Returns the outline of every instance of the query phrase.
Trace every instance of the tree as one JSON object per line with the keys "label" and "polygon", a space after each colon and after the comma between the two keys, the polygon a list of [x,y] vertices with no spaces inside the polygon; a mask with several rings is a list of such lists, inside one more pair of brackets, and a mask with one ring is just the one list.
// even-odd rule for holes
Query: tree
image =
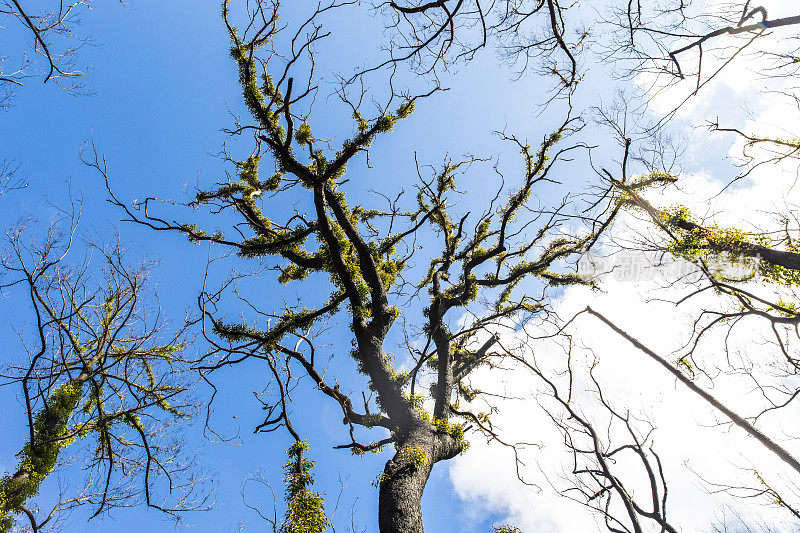
{"label": "tree", "polygon": [[[150,307],[154,298],[147,286],[152,263],[131,267],[119,241],[89,243],[90,255],[75,265],[68,260],[78,218],[72,214],[51,226],[42,239],[29,238],[31,220],[6,233],[9,250],[2,263],[6,274],[2,290],[24,292],[32,311],[36,334],[26,346],[28,358],[9,364],[2,374],[3,385],[21,388],[27,418],[29,438],[17,455],[20,459],[18,470],[0,479],[0,531],[11,531],[16,514],[25,514],[34,533],[58,523],[64,512],[79,505],[95,505],[94,517],[114,506],[135,504],[138,500],[172,515],[203,506],[203,481],[194,477],[191,463],[180,452],[181,443],[173,428],[192,415],[195,407],[188,393],[193,386],[184,370],[189,362],[185,355],[188,341],[185,326],[168,335],[166,321],[159,311]],[[95,444],[82,469],[88,473],[87,487],[67,496],[42,514],[28,503],[38,495],[41,483],[54,471],[69,463],[67,452],[79,446],[75,441],[91,441]],[[150,496],[167,479],[175,502]]]}
{"label": "tree", "polygon": [[[580,143],[565,144],[564,140],[582,129],[582,120],[569,116],[535,148],[516,138],[506,138],[522,152],[524,170],[512,188],[502,184],[482,215],[458,214],[451,202],[459,172],[480,161],[473,159],[457,162],[448,160],[429,178],[420,173],[415,206],[405,211],[391,201],[388,209],[347,203],[347,166],[412,113],[416,102],[432,93],[414,96],[391,93],[376,117],[364,117],[359,100],[351,100],[344,88],[339,95],[355,117],[355,134],[335,151],[326,150],[324,140],[315,137],[310,100],[315,91],[313,46],[325,36],[316,18],[336,6],[320,7],[291,37],[291,49],[280,67],[281,55],[258,53],[273,46],[280,31],[277,3],[255,2],[242,31],[233,24],[227,1],[222,12],[232,40],[231,56],[237,62],[244,100],[255,121],[233,132],[253,131],[256,145],[251,155],[234,163],[238,174],[232,180],[198,192],[192,206],[209,206],[212,213],[234,213],[234,232],[206,231],[192,224],[172,222],[151,214],[150,198],[130,208],[110,191],[111,199],[132,220],[158,230],[181,232],[194,242],[208,242],[234,250],[243,260],[265,264],[256,272],[260,279],[274,270],[280,283],[307,283],[306,278],[329,278],[329,295],[277,311],[262,310],[262,303],[236,289],[237,276],[215,291],[204,291],[200,298],[206,340],[213,345],[213,356],[200,369],[207,374],[254,357],[268,364],[281,394],[267,407],[269,416],[257,429],[269,432],[284,424],[299,442],[290,420],[290,383],[298,367],[322,393],[339,404],[351,441],[340,446],[357,454],[396,447],[379,481],[379,524],[382,532],[422,532],[421,497],[434,464],[453,458],[466,449],[465,431],[470,427],[500,441],[485,413],[467,411],[460,405],[482,394],[468,385],[471,372],[482,366],[499,364],[503,354],[495,350],[497,335],[487,332],[511,319],[542,312],[550,288],[582,282],[577,275],[562,271],[561,264],[590,246],[605,225],[593,219],[583,237],[568,237],[558,230],[569,219],[570,199],[550,210],[536,207],[535,190],[550,181],[553,168],[574,152],[587,148]],[[322,375],[313,338],[315,324],[330,318],[350,325],[353,363],[365,377],[363,409]],[[418,344],[411,341],[412,331],[405,327],[406,349],[416,363],[408,373],[397,370],[385,344],[401,313],[395,304],[406,290],[413,291],[412,300],[425,301]],[[269,322],[265,325],[255,321],[233,322],[215,310],[230,290]],[[543,285],[542,296],[516,295],[515,289],[526,278],[537,278]],[[427,265],[419,283],[403,279],[402,271],[421,260]],[[389,435],[365,444],[356,436],[361,428],[382,428]],[[438,252],[423,258],[414,241],[426,238],[437,242]],[[259,176],[269,157],[276,171],[265,179]],[[109,179],[106,168],[96,157],[91,164]],[[459,325],[457,312],[473,315],[466,325]],[[309,67],[305,81],[297,81],[301,64]],[[286,214],[282,206],[298,202],[303,205]]]}
{"label": "tree", "polygon": [[[91,2],[84,0],[69,2],[48,2],[34,7],[26,6],[26,2],[18,0],[5,0],[0,6],[0,20],[8,34],[2,52],[13,57],[0,56],[0,112],[8,110],[12,105],[15,96],[29,79],[41,78],[44,83],[51,82],[68,93],[77,94],[86,92],[83,82],[86,72],[80,69],[78,54],[80,48],[92,42],[88,37],[80,35],[78,29],[82,22],[81,18],[92,8]],[[27,186],[27,181],[17,175],[21,165],[4,153],[0,161],[0,197],[10,190],[20,189]]]}
{"label": "tree", "polygon": [[[587,311],[661,366],[723,415],[721,424],[731,424],[748,433],[796,472],[800,467],[790,442],[780,434],[792,432],[765,421],[785,409],[789,412],[798,393],[796,344],[798,317],[795,306],[800,258],[797,247],[798,226],[791,181],[785,190],[785,202],[776,194],[775,210],[764,214],[741,209],[736,213],[723,202],[707,208],[695,201],[692,207],[667,203],[662,197],[693,180],[669,163],[633,158],[644,167],[614,177],[606,171],[603,178],[614,185],[617,202],[636,219],[633,232],[617,232],[611,249],[619,253],[646,252],[636,257],[656,268],[671,260],[689,268],[667,270],[661,291],[650,298],[674,303],[695,315],[691,329],[674,333],[686,338],[671,362],[625,330],[619,317],[614,321],[588,307]],[[672,24],[657,24],[657,15],[648,21],[641,8],[623,13],[629,23],[618,23],[622,33],[630,33],[629,41],[620,37],[612,53],[619,62],[634,60],[628,74],[638,76],[650,72],[659,90],[675,90],[683,94],[665,115],[637,130],[639,116],[603,114],[603,119],[630,144],[635,130],[643,153],[663,157],[659,134],[682,107],[741,54],[755,76],[759,76],[767,93],[795,102],[793,29],[800,21],[796,15],[769,18],[766,8],[748,2],[711,12],[690,14],[684,7],[657,13],[663,19],[672,18]],[[732,159],[741,171],[723,179],[717,197],[730,188],[742,186],[760,172],[796,173],[795,142],[781,134],[748,134],[737,126],[721,126],[718,118],[707,123],[709,132],[734,134],[740,138],[741,157]],[[707,480],[712,490],[725,491],[744,499],[760,498],[765,505],[779,506],[795,525],[798,515],[791,483],[781,480],[782,487],[777,489],[753,466],[751,485],[730,485],[723,481]],[[737,396],[752,398],[739,414],[702,387],[721,390],[728,402]],[[742,351],[735,338],[750,338],[752,353]],[[751,118],[748,128],[764,129],[767,125]],[[614,479],[602,491],[617,490]],[[697,64],[685,55],[697,51]],[[608,508],[600,511],[608,518],[613,515]],[[738,119],[732,114],[724,119],[730,123]],[[697,67],[688,75],[686,63]],[[785,185],[775,179],[776,190]],[[633,525],[631,530],[641,530],[632,518]]]}
{"label": "tree", "polygon": [[[23,50],[11,50],[19,55],[9,68],[5,64],[8,58],[3,58],[0,66],[0,102],[9,101],[14,90],[24,85],[24,80],[31,78],[42,77],[44,83],[51,81],[69,92],[81,91],[82,85],[80,79],[84,74],[78,67],[77,51],[88,42],[86,38],[79,37],[76,30],[80,23],[80,17],[93,7],[86,1],[62,2],[51,2],[33,8],[18,0],[5,0],[0,8],[1,19],[20,25],[8,31],[22,31],[26,41],[31,43],[30,49],[33,53],[33,60],[29,59]],[[38,66],[41,61],[45,66]],[[6,107],[0,104],[0,108]]]}

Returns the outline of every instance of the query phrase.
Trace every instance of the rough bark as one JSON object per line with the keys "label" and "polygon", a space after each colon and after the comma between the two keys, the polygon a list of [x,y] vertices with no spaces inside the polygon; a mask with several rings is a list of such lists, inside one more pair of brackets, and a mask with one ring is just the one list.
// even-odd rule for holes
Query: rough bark
{"label": "rough bark", "polygon": [[397,453],[387,463],[380,481],[379,500],[379,533],[424,533],[421,507],[421,501],[424,489],[434,464],[440,461],[450,459],[462,451],[462,444],[449,435],[438,432],[425,423],[425,427],[414,428],[403,441],[397,445]]}

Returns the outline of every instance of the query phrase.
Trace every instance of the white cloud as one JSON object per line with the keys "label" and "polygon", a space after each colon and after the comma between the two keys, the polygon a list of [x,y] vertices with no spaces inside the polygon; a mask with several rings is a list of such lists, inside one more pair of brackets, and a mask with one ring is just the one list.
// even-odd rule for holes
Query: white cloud
{"label": "white cloud", "polygon": [[[766,518],[763,501],[743,503],[724,494],[707,494],[698,476],[717,483],[757,485],[752,464],[774,484],[787,469],[739,429],[713,427],[723,418],[699,398],[686,390],[644,354],[634,349],[598,321],[584,314],[570,331],[575,334],[575,340],[593,347],[599,360],[596,376],[616,408],[654,421],[656,428],[653,437],[654,447],[664,462],[670,494],[668,515],[686,531],[706,531],[725,504],[733,506],[744,516]],[[596,530],[594,515],[555,492],[569,488],[570,456],[564,452],[563,439],[534,398],[537,385],[533,376],[514,372],[506,375],[503,386],[506,395],[526,397],[528,401],[501,401],[494,421],[507,439],[540,443],[541,448],[527,447],[520,457],[527,465],[522,471],[525,478],[539,486],[539,490],[530,489],[517,482],[512,454],[500,446],[476,442],[465,455],[456,459],[451,468],[451,478],[458,494],[476,510],[498,512],[525,531],[571,532]],[[688,314],[679,313],[668,303],[645,302],[636,283],[611,282],[605,294],[598,295],[583,288],[570,289],[558,303],[558,312],[563,316],[571,316],[590,303],[654,349],[665,355],[681,343],[680,333],[687,331]],[[575,401],[602,432],[602,414],[580,379],[575,382]],[[563,363],[563,352],[551,342],[538,342],[532,352],[544,367]],[[734,409],[748,408],[748,398],[737,401],[722,394],[725,383],[718,379],[716,390]],[[785,517],[780,509],[771,509],[773,524],[780,524]],[[488,390],[497,391],[498,384],[492,383]],[[704,302],[697,300],[698,309]]]}
{"label": "white cloud", "polygon": [[[615,407],[654,422],[653,443],[664,464],[669,490],[668,518],[683,531],[711,531],[714,525],[738,517],[746,523],[769,525],[775,531],[796,531],[789,523],[790,514],[766,498],[735,498],[702,480],[724,485],[759,487],[754,469],[787,499],[800,497],[799,477],[740,429],[724,425],[725,418],[671,377],[667,372],[591,316],[583,315],[569,329],[576,347],[575,364],[585,369],[597,356],[596,376]],[[514,370],[498,381],[495,373],[478,375],[475,380],[491,390],[528,400],[496,400],[499,411],[492,419],[507,439],[537,442],[541,447],[527,447],[522,454],[525,478],[539,486],[534,490],[517,482],[512,454],[500,445],[486,445],[476,436],[469,452],[453,461],[449,471],[456,492],[478,516],[486,512],[498,513],[525,531],[572,532],[597,530],[596,516],[557,493],[569,486],[571,464],[561,436],[537,402],[537,393],[543,390],[532,375]],[[692,323],[703,309],[720,308],[721,298],[708,290],[679,306],[660,298],[677,294],[658,279],[625,282],[608,278],[601,293],[582,287],[570,288],[554,303],[559,316],[569,318],[590,304],[662,356],[675,361],[691,335]],[[714,176],[720,167],[708,162],[726,154],[700,154],[701,148],[687,154],[711,168],[681,178],[679,187],[651,199],[662,206],[681,204],[719,224],[749,228],[775,227],[774,212],[800,203],[800,196],[795,187],[797,162],[787,160],[755,169],[747,178],[720,193],[735,173]],[[697,361],[710,371],[733,364],[749,368],[752,376],[781,385],[798,385],[796,377],[778,378],[774,373],[776,348],[766,343],[768,326],[753,323],[736,329],[726,338],[727,328],[712,332],[696,351]],[[757,111],[741,128],[754,133],[789,137],[785,124],[797,123],[798,109],[789,101],[770,94],[758,94],[755,82],[741,83],[745,73],[734,68],[718,79],[719,90],[706,92],[688,111],[718,113],[733,103],[713,100],[722,90],[750,96]],[[696,381],[742,415],[755,414],[765,399],[748,374],[716,376],[713,382],[700,378]],[[800,443],[786,438],[794,429],[783,421],[796,420],[800,410],[790,406],[779,416],[764,416],[757,426],[800,458]],[[563,367],[564,353],[554,341],[537,341],[531,350],[543,368]],[[585,373],[575,381],[575,401],[591,419],[602,420],[602,412],[588,388]],[[613,229],[615,237],[629,237],[647,229],[631,217]],[[702,148],[709,132],[693,130],[689,145]],[[731,136],[730,155],[741,155],[742,142]],[[749,152],[763,158],[765,153]]]}

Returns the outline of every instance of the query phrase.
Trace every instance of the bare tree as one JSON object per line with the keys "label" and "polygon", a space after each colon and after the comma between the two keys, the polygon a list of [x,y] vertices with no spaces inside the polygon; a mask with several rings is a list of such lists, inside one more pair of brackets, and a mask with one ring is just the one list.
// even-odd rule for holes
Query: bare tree
{"label": "bare tree", "polygon": [[79,92],[82,88],[81,77],[85,74],[78,66],[77,52],[87,42],[87,38],[79,35],[76,31],[81,19],[92,7],[91,3],[85,0],[77,0],[70,2],[48,2],[38,5],[28,5],[24,0],[4,0],[0,6],[0,19],[15,25],[12,29],[17,31],[21,30],[30,44],[29,49],[33,54],[31,59],[22,47],[10,47],[18,56],[12,59],[6,58],[0,63],[0,90],[9,98],[16,88],[22,87],[27,79],[42,78],[45,83],[51,81],[69,92]]}
{"label": "bare tree", "polygon": [[[622,412],[614,407],[602,392],[604,388],[593,374],[595,361],[588,373],[595,394],[605,416],[586,415],[576,398],[574,389],[576,381],[571,354],[566,358],[566,367],[557,378],[550,377],[537,365],[535,356],[527,354],[523,340],[522,346],[505,349],[516,362],[543,382],[545,391],[536,400],[563,435],[565,445],[572,457],[572,469],[568,488],[560,490],[564,496],[578,502],[602,517],[605,528],[614,533],[649,531],[652,525],[662,532],[674,533],[678,531],[667,518],[668,487],[662,463],[651,442],[651,435],[655,427],[633,418],[630,412]],[[637,492],[627,485],[631,470],[619,467],[627,457],[631,457],[636,467],[643,471],[646,481],[643,498],[637,497]],[[646,426],[644,434],[637,426]]]}
{"label": "bare tree", "polygon": [[504,60],[521,75],[530,69],[558,79],[556,89],[569,91],[578,83],[581,74],[577,54],[588,34],[585,29],[575,31],[567,24],[568,10],[580,6],[576,3],[564,3],[557,0],[537,0],[529,2],[517,0],[440,0],[427,2],[383,2],[376,8],[389,16],[388,25],[394,32],[388,47],[389,58],[382,63],[358,72],[355,76],[407,61],[419,72],[435,74],[456,63],[472,60],[481,49],[497,46]]}
{"label": "bare tree", "polygon": [[[69,260],[77,219],[71,215],[52,225],[43,239],[29,238],[31,220],[7,232],[8,254],[2,262],[7,274],[2,290],[24,293],[32,312],[33,338],[23,337],[28,357],[11,364],[1,373],[4,386],[20,387],[28,429],[28,441],[20,448],[18,470],[0,479],[0,531],[10,531],[16,514],[25,514],[34,533],[57,524],[66,511],[80,505],[92,504],[95,516],[116,506],[128,506],[140,501],[176,517],[183,511],[202,508],[207,497],[202,477],[193,465],[193,458],[180,453],[181,443],[179,428],[197,407],[189,394],[194,385],[185,372],[188,339],[185,325],[171,333],[147,285],[152,262],[131,267],[119,240],[90,242],[87,258],[76,264]],[[69,453],[81,447],[78,442],[94,443],[86,448],[86,487],[68,495],[42,514],[27,503],[39,493],[40,484],[61,466],[69,463]],[[154,491],[166,485],[168,497],[154,497]]]}
{"label": "bare tree", "polygon": [[[798,17],[792,13],[770,16],[765,8],[748,2],[698,4],[652,5],[634,1],[616,11],[611,20],[619,30],[605,57],[623,66],[623,73],[652,81],[651,92],[682,91],[678,107],[650,121],[635,99],[629,99],[623,111],[600,109],[600,122],[609,125],[618,142],[626,146],[626,165],[615,175],[601,167],[596,170],[605,184],[613,186],[612,203],[633,220],[635,230],[607,242],[612,253],[645,252],[636,257],[650,262],[651,269],[673,261],[692,267],[666,278],[658,295],[650,294],[652,301],[673,302],[677,308],[690,307],[691,303],[714,294],[715,298],[695,312],[692,328],[674,333],[687,341],[671,356],[657,355],[643,336],[640,341],[626,331],[624,320],[616,316],[613,321],[598,310],[588,310],[723,415],[723,425],[741,428],[788,465],[787,477],[793,478],[799,466],[785,435],[773,434],[763,428],[766,419],[794,406],[800,390],[798,378],[798,326],[797,291],[800,269],[798,216],[791,185],[769,213],[726,213],[724,204],[715,212],[663,202],[659,193],[668,188],[679,187],[693,178],[681,173],[679,156],[664,159],[663,135],[679,108],[735,61],[747,66],[747,73],[762,82],[763,89],[774,98],[797,102],[793,80]],[[736,124],[734,114],[706,122],[712,135],[732,135],[742,148],[741,157],[731,159],[742,171],[719,176],[725,188],[743,185],[758,172],[796,172],[797,148],[789,120],[777,131],[752,120],[746,127]],[[720,480],[704,480],[713,491],[725,491],[738,498],[753,499],[782,508],[790,519],[796,520],[796,494],[772,487],[755,467],[751,486],[734,486]],[[738,414],[709,392],[708,387],[720,387],[726,378],[740,377],[738,395],[750,394],[754,401]],[[734,350],[729,341],[737,334],[750,336],[759,347],[751,353]],[[720,224],[725,215],[735,215],[741,224]]]}

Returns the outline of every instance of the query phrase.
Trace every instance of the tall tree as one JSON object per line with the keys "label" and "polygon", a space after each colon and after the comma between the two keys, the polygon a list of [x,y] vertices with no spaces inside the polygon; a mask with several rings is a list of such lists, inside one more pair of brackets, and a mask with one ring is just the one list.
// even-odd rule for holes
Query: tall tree
{"label": "tall tree", "polygon": [[[392,92],[376,116],[364,117],[360,98],[352,101],[344,89],[339,95],[355,119],[353,136],[333,151],[315,133],[311,104],[315,90],[313,46],[325,36],[317,18],[337,5],[318,8],[290,38],[291,45],[285,56],[273,52],[281,29],[277,3],[253,2],[245,23],[236,28],[226,0],[223,11],[246,105],[254,120],[235,131],[253,132],[256,145],[251,155],[234,163],[238,173],[229,181],[198,192],[192,207],[209,206],[212,213],[234,213],[234,231],[204,230],[193,224],[172,222],[152,213],[152,198],[131,208],[111,194],[111,199],[133,220],[155,229],[181,232],[194,242],[208,242],[234,250],[242,261],[260,265],[257,276],[265,283],[303,284],[329,279],[327,298],[304,293],[298,305],[275,311],[265,310],[255,294],[241,294],[234,278],[215,291],[205,290],[200,298],[206,336],[215,357],[199,368],[207,374],[252,358],[265,361],[280,392],[274,403],[265,406],[270,414],[257,429],[270,431],[281,425],[291,426],[291,383],[298,368],[322,394],[339,404],[351,441],[339,447],[361,454],[392,446],[395,450],[379,480],[378,520],[381,532],[423,532],[421,505],[423,491],[434,464],[453,458],[467,448],[465,433],[469,427],[503,443],[494,432],[487,413],[472,412],[461,405],[483,394],[469,386],[471,374],[478,368],[498,364],[504,355],[496,350],[496,328],[545,310],[549,289],[582,282],[578,276],[564,271],[563,263],[589,247],[605,224],[590,217],[582,237],[568,237],[560,229],[571,217],[570,198],[550,209],[537,206],[536,190],[551,181],[556,166],[586,145],[565,141],[583,127],[583,121],[568,114],[535,148],[513,136],[505,139],[522,152],[523,173],[506,187],[502,182],[479,216],[458,212],[453,203],[459,173],[479,160],[448,161],[429,178],[420,174],[415,204],[404,210],[393,200],[388,208],[348,203],[348,165],[353,165],[402,120],[410,116],[417,101],[430,95],[404,96]],[[351,362],[365,378],[362,408],[325,375],[313,337],[314,326],[325,318],[348,325],[352,341]],[[219,303],[230,291],[269,322],[233,321],[217,311]],[[399,301],[406,290],[424,307],[419,322],[420,339],[412,342],[411,317],[398,324]],[[409,372],[398,369],[387,346],[390,333],[404,329],[406,354],[413,362]],[[514,290],[529,278],[539,280],[541,295],[521,294]],[[377,440],[361,442],[359,428],[380,428]],[[404,279],[403,269],[420,267],[421,278],[414,282]],[[276,170],[264,179],[260,173],[268,162]],[[95,166],[108,178],[106,169],[95,160]],[[413,243],[424,240],[424,252]]]}

